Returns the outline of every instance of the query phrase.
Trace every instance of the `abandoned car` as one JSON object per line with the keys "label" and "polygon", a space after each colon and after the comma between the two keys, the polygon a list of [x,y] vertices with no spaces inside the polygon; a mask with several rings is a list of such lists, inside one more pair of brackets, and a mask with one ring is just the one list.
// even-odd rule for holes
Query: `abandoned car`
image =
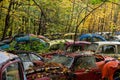
{"label": "abandoned car", "polygon": [[[105,57],[101,55],[96,54],[92,54],[92,53],[87,51],[83,51],[80,53],[73,53],[63,54],[65,55],[61,54],[55,54],[51,57],[52,58],[48,60],[48,62],[52,62],[59,63],[63,65],[69,69],[71,71],[68,74],[70,75],[66,75],[64,76],[68,76],[66,77],[70,79],[77,80],[100,80],[104,79],[113,80],[118,80],[120,79],[119,75],[120,77],[120,62],[114,58],[110,57]],[[57,80],[61,79],[59,78],[64,78],[62,77],[58,77],[58,79]],[[67,80],[69,79],[65,79]]]}

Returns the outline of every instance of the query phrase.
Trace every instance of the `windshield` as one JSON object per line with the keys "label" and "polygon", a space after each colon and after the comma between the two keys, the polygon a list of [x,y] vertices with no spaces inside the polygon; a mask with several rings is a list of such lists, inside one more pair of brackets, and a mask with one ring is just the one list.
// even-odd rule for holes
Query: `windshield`
{"label": "windshield", "polygon": [[23,62],[31,62],[30,58],[28,54],[18,54],[18,55]]}
{"label": "windshield", "polygon": [[84,68],[87,69],[95,67],[96,66],[95,62],[96,63],[95,57],[93,56],[86,56],[78,58],[74,66],[74,69],[77,70]]}
{"label": "windshield", "polygon": [[96,49],[97,49],[99,45],[95,43],[93,43],[89,45],[88,46],[86,49],[86,50],[91,51],[96,51]]}
{"label": "windshield", "polygon": [[89,45],[90,44],[81,44],[79,45],[73,45],[68,47],[66,51],[69,52],[78,52],[76,51],[80,52],[78,51],[83,51],[87,49]]}
{"label": "windshield", "polygon": [[23,53],[19,54],[18,55],[23,62],[24,69],[27,70],[34,66],[33,62],[31,61],[40,60],[42,59],[34,54],[21,54]]}
{"label": "windshield", "polygon": [[72,64],[73,60],[73,58],[72,57],[68,57],[64,55],[54,55],[51,60],[47,61],[50,62],[54,62],[62,64],[67,67],[70,68]]}
{"label": "windshield", "polygon": [[54,50],[64,50],[64,43],[61,42],[61,43],[51,45],[49,50],[51,51]]}
{"label": "windshield", "polygon": [[116,53],[115,46],[116,45],[102,45],[104,46],[100,46],[98,50],[100,53],[107,54],[115,54]]}
{"label": "windshield", "polygon": [[24,62],[31,62],[35,60],[40,60],[42,59],[34,54],[21,54],[23,53],[17,55],[21,58],[21,60]]}

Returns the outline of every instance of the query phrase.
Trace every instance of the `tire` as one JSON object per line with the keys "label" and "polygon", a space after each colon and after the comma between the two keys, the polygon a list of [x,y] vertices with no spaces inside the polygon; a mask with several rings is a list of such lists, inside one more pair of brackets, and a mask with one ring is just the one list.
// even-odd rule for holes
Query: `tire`
{"label": "tire", "polygon": [[116,71],[118,72],[115,72],[114,77],[113,75],[113,80],[120,80],[120,71]]}

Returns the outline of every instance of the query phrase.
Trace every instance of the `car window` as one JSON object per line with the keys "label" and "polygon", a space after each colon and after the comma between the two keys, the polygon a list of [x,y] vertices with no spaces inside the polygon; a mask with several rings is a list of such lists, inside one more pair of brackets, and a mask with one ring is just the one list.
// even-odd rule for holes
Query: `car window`
{"label": "car window", "polygon": [[21,58],[21,60],[24,62],[30,62],[31,61],[29,55],[27,54],[21,54],[23,53],[17,55]]}
{"label": "car window", "polygon": [[96,63],[95,57],[91,56],[86,56],[82,57],[79,57],[75,63],[74,68],[74,70],[84,69],[88,69],[96,66],[95,61]]}
{"label": "car window", "polygon": [[118,45],[118,54],[120,54],[120,45]]}
{"label": "car window", "polygon": [[82,44],[81,46],[79,45],[74,45],[72,46],[71,46],[67,48],[67,52],[71,52],[82,51]]}
{"label": "car window", "polygon": [[40,60],[42,59],[38,56],[34,54],[22,54],[22,53],[17,55],[20,57],[23,62],[30,62],[36,60]]}
{"label": "car window", "polygon": [[92,42],[92,38],[88,38],[90,37],[86,38],[83,38],[82,41],[87,41]]}
{"label": "car window", "polygon": [[50,50],[58,50],[59,48],[59,44],[54,44],[56,45],[52,45],[50,48]]}
{"label": "car window", "polygon": [[41,60],[41,58],[34,54],[29,54],[29,56],[31,60],[31,61],[40,60]]}
{"label": "car window", "polygon": [[64,43],[59,43],[61,44],[55,44],[50,47],[50,50],[59,50],[57,49],[63,50],[64,48]]}
{"label": "car window", "polygon": [[66,39],[74,39],[74,35],[67,35],[63,37]]}
{"label": "car window", "polygon": [[62,55],[54,55],[53,58],[48,61],[49,62],[54,62],[62,64],[67,67],[69,68],[69,66],[70,68],[73,62],[73,58],[71,57],[66,56]]}
{"label": "car window", "polygon": [[86,50],[95,51],[97,50],[95,49],[97,49],[99,45],[95,43],[93,43],[89,45],[88,46]]}
{"label": "car window", "polygon": [[2,80],[20,80],[19,70],[18,63],[14,63],[14,64],[9,65],[2,74]]}
{"label": "car window", "polygon": [[24,69],[27,70],[34,66],[33,62],[31,61],[36,61],[37,59],[37,61],[42,59],[38,56],[34,54],[23,54],[25,53],[21,54],[23,53],[17,55],[21,58],[21,59],[23,62]]}
{"label": "car window", "polygon": [[94,42],[99,41],[101,41],[101,39],[96,37],[94,37],[93,40]]}
{"label": "car window", "polygon": [[105,45],[103,46],[102,46],[97,50],[102,53],[108,54],[113,53],[111,54],[115,53],[115,45]]}
{"label": "car window", "polygon": [[85,44],[84,46],[83,44],[82,50],[86,50],[88,48],[90,44]]}

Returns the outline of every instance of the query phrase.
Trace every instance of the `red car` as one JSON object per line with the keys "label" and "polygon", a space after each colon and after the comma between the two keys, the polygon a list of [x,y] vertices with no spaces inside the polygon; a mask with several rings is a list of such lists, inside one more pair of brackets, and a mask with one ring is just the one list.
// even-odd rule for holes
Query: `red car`
{"label": "red car", "polygon": [[68,79],[79,80],[106,80],[104,79],[113,80],[120,80],[120,62],[117,60],[113,58],[109,57],[104,57],[100,55],[94,55],[87,51],[88,52],[75,53],[71,53],[63,55],[59,54],[54,54],[50,60],[49,59],[48,63],[50,62],[54,62],[59,63],[63,65],[68,68],[69,68],[70,72],[63,76],[67,76],[66,77],[57,77],[57,79],[55,80],[61,80],[61,78],[64,79],[62,78],[66,78],[63,80],[70,80]]}
{"label": "red car", "polygon": [[45,76],[46,77],[42,76],[40,78],[40,73],[44,72],[42,68],[42,70],[39,70],[39,75],[34,69],[32,72],[28,73],[24,71],[23,63],[22,62],[20,58],[16,55],[9,53],[8,53],[4,51],[0,51],[0,80],[50,80],[50,78],[49,78]]}
{"label": "red car", "polygon": [[77,41],[73,42],[66,42],[65,45],[65,51],[70,52],[81,51],[85,50],[88,46],[89,44],[90,46],[91,42],[83,41]]}
{"label": "red car", "polygon": [[24,69],[21,61],[18,57],[18,56],[11,54],[1,51],[0,52],[0,80],[26,80],[25,74],[24,73]]}
{"label": "red car", "polygon": [[[105,57],[101,55],[98,54],[94,55],[93,56],[93,52],[87,51],[85,51],[83,50],[91,44],[90,42],[82,41],[77,41],[75,42],[67,42],[66,45],[66,50],[65,52],[61,52],[61,54],[58,53],[60,52],[55,52],[51,54],[45,54],[44,56],[48,58],[50,58],[48,62],[53,62],[60,63],[67,67],[68,67],[71,72],[71,74],[67,77],[72,78],[78,80],[100,80],[104,79],[103,80],[107,78],[109,80],[118,80],[120,79],[119,75],[120,77],[120,62],[117,60],[111,57]],[[77,68],[77,66],[80,67],[82,66],[82,68]],[[91,53],[88,55],[86,55],[86,53]],[[75,50],[72,50],[73,49]],[[75,53],[76,52],[78,53]]]}

